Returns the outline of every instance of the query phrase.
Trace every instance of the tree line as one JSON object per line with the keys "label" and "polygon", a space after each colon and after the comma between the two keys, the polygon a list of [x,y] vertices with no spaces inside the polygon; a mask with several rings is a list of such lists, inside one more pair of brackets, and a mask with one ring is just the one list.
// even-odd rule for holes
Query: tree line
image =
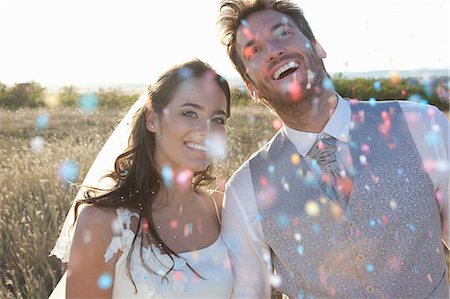
{"label": "tree line", "polygon": [[[443,111],[449,110],[450,95],[449,88],[449,77],[417,78],[402,78],[396,77],[376,79],[370,78],[357,78],[351,79],[345,78],[341,73],[333,76],[327,84],[332,84],[337,92],[345,98],[359,99],[372,101],[393,100],[408,100],[435,105]],[[54,106],[65,107],[79,107],[87,109],[102,108],[106,109],[113,108],[126,108],[131,106],[140,95],[136,93],[128,93],[118,89],[99,89],[95,92],[86,93],[80,92],[78,88],[72,85],[62,87],[56,94],[51,94],[40,84],[36,82],[19,83],[12,86],[8,86],[0,82],[0,108],[13,110],[23,107],[50,107]],[[247,105],[251,100],[245,88],[233,88],[232,95],[234,105]]]}

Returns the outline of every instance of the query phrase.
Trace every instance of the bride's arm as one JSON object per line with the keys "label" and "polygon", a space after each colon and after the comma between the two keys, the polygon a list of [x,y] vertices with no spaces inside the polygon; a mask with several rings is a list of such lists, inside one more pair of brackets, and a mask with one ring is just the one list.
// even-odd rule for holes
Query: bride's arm
{"label": "bride's arm", "polygon": [[113,236],[113,223],[117,218],[115,212],[92,206],[86,206],[80,213],[77,223],[71,248],[70,256],[67,273],[67,277],[66,298],[111,298],[113,285],[115,264],[117,260],[117,255],[105,262],[104,256]]}

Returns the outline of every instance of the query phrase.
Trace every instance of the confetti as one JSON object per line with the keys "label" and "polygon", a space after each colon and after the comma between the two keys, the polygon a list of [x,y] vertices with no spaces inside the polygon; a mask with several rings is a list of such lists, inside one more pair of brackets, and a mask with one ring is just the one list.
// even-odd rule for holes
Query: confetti
{"label": "confetti", "polygon": [[75,181],[78,177],[79,172],[77,163],[71,160],[64,160],[60,165],[58,169],[58,177],[60,182],[65,183],[71,183]]}
{"label": "confetti", "polygon": [[394,70],[391,70],[389,77],[390,83],[393,85],[398,85],[401,81],[401,80],[400,76],[398,72]]}
{"label": "confetti", "polygon": [[48,123],[48,115],[49,114],[43,113],[39,115],[36,120],[36,128],[39,130],[43,130],[47,127]]}
{"label": "confetti", "polygon": [[373,84],[374,87],[377,92],[381,91],[381,82],[379,81],[375,81]]}
{"label": "confetti", "polygon": [[31,140],[31,148],[33,152],[38,153],[36,152],[41,152],[43,149],[45,144],[45,140],[43,137],[39,136],[35,137]]}
{"label": "confetti", "polygon": [[370,149],[369,145],[365,144],[362,144],[361,147],[361,151],[366,155],[370,155]]}
{"label": "confetti", "polygon": [[109,289],[112,285],[113,280],[112,279],[111,275],[107,273],[104,273],[100,275],[97,281],[97,284],[100,289],[105,290]]}
{"label": "confetti", "polygon": [[281,276],[277,275],[270,275],[269,281],[270,279],[270,284],[274,287],[279,287],[281,284],[282,280]]}
{"label": "confetti", "polygon": [[193,174],[192,170],[186,169],[178,173],[175,180],[178,186],[179,185],[183,190],[187,190],[191,187]]}
{"label": "confetti", "polygon": [[300,162],[300,155],[296,153],[295,153],[291,155],[291,163],[294,165],[298,165]]}
{"label": "confetti", "polygon": [[305,211],[308,215],[313,217],[318,215],[320,212],[320,208],[317,202],[310,200],[305,205]]}
{"label": "confetti", "polygon": [[164,165],[162,168],[161,173],[164,183],[167,187],[171,188],[172,186],[173,171],[172,170],[169,165]]}
{"label": "confetti", "polygon": [[367,157],[364,155],[360,155],[359,160],[362,165],[365,166],[367,165]]}
{"label": "confetti", "polygon": [[389,204],[391,209],[396,209],[397,208],[397,204],[395,200],[391,200]]}
{"label": "confetti", "polygon": [[223,159],[226,155],[226,147],[227,149],[226,140],[226,135],[223,133],[210,133],[205,140],[205,146],[207,150],[208,156],[210,159],[215,160],[219,160]]}
{"label": "confetti", "polygon": [[186,237],[192,235],[193,227],[192,223],[188,223],[190,224],[186,224],[184,227],[184,237]]}
{"label": "confetti", "polygon": [[178,74],[180,78],[185,79],[191,77],[192,73],[192,70],[191,69],[187,67],[184,67],[180,69]]}
{"label": "confetti", "polygon": [[273,119],[272,122],[272,127],[276,130],[278,131],[282,126],[283,124],[281,120],[277,118],[278,119]]}
{"label": "confetti", "polygon": [[332,81],[328,78],[327,78],[322,81],[322,87],[326,90],[332,90],[334,89]]}
{"label": "confetti", "polygon": [[[296,73],[294,73],[292,82],[290,83],[289,88],[289,94],[292,100],[295,102],[299,101],[301,97],[302,91],[301,85],[296,76]],[[308,86],[310,86],[310,76],[308,72]]]}
{"label": "confetti", "polygon": [[89,93],[81,96],[79,100],[79,106],[82,111],[89,114],[92,113],[98,109],[99,103],[98,97],[94,94],[93,93]]}
{"label": "confetti", "polygon": [[172,229],[176,229],[178,226],[178,222],[175,220],[171,220],[169,224]]}

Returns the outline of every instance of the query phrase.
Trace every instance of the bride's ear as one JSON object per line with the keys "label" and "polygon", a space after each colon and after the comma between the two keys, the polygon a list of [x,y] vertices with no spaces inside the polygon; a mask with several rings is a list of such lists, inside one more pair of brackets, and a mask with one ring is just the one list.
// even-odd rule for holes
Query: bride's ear
{"label": "bride's ear", "polygon": [[146,127],[149,132],[156,133],[157,120],[157,116],[153,109],[147,109],[146,114]]}

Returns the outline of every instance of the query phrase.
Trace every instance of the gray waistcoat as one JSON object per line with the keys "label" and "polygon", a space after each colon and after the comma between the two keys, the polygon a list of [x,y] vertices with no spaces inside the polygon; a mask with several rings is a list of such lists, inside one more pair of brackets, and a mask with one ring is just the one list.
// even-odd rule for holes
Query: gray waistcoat
{"label": "gray waistcoat", "polygon": [[[353,189],[346,207],[333,203],[320,188],[316,178],[302,157],[298,162],[298,155],[294,146],[281,131],[258,153],[249,161],[264,237],[271,249],[274,268],[283,280],[278,289],[292,298],[321,298],[326,297],[349,298],[373,297],[382,298],[448,298],[448,287],[443,246],[441,240],[441,224],[439,207],[435,199],[433,185],[427,173],[423,168],[421,158],[415,146],[399,105],[394,102],[382,102],[372,107],[367,103],[352,104],[353,128],[350,133],[350,149],[354,166]],[[370,147],[370,154],[362,152],[361,147],[364,143]],[[367,162],[359,157],[366,155]]]}

